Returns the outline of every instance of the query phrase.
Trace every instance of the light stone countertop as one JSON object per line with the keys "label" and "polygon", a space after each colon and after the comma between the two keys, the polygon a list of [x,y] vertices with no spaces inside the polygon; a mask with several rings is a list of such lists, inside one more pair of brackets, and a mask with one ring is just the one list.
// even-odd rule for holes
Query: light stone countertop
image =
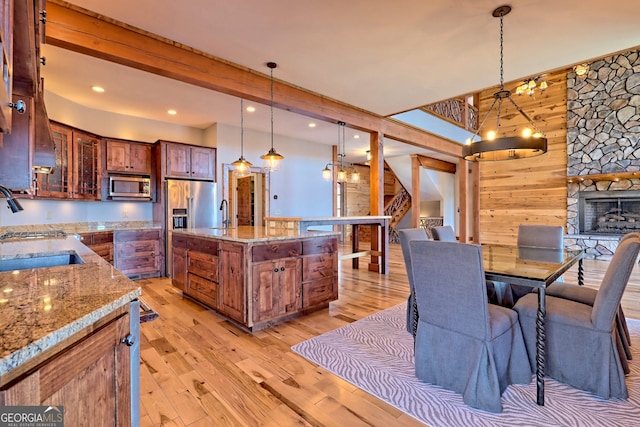
{"label": "light stone countertop", "polygon": [[233,228],[199,228],[172,230],[172,232],[201,237],[208,237],[235,242],[248,243],[258,243],[276,241],[293,240],[306,238],[327,237],[332,237],[340,235],[342,233],[331,231],[299,231],[296,229],[285,229],[249,226],[240,226]]}
{"label": "light stone countertop", "polygon": [[73,236],[64,238],[36,239],[0,242],[0,260],[16,258],[31,258],[43,254],[75,252],[85,263],[79,264],[24,270],[0,272],[0,362],[0,386],[4,385],[6,375],[27,362],[98,321],[141,295],[141,288],[88,248]]}
{"label": "light stone countertop", "polygon": [[0,236],[9,232],[30,232],[53,231],[61,230],[69,234],[73,234],[103,231],[146,229],[161,229],[163,224],[150,221],[109,221],[107,222],[81,222],[67,223],[45,224],[39,224],[15,226],[0,226]]}

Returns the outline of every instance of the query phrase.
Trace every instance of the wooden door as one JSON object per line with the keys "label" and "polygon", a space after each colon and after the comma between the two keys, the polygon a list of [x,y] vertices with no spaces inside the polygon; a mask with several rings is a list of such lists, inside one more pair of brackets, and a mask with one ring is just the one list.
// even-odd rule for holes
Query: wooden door
{"label": "wooden door", "polygon": [[169,143],[165,145],[166,155],[166,176],[171,177],[190,177],[190,157],[189,146],[180,144]]}
{"label": "wooden door", "polygon": [[99,200],[101,196],[100,191],[101,182],[100,157],[100,140],[97,136],[75,130],[73,132],[73,149],[72,166],[73,170],[72,191],[72,197],[76,199],[86,199]]}
{"label": "wooden door", "polygon": [[37,180],[38,186],[37,195],[42,197],[61,198],[66,198],[70,197],[72,177],[72,169],[70,168],[72,151],[73,133],[71,128],[51,122],[50,126],[55,146],[56,166],[51,174],[37,174]]}
{"label": "wooden door", "polygon": [[106,166],[108,171],[125,172],[129,172],[130,143],[120,141],[106,140],[106,147],[107,154],[106,159]]}
{"label": "wooden door", "polygon": [[246,322],[245,307],[245,284],[244,269],[245,267],[244,246],[239,244],[234,244],[227,242],[220,242],[219,246],[220,250],[219,261],[219,299],[218,303],[220,311],[229,317],[242,323]]}
{"label": "wooden door", "polygon": [[297,312],[302,308],[301,275],[301,260],[297,258],[286,258],[274,261],[257,263],[253,265],[253,292],[252,296],[253,310],[253,322],[257,323],[276,319],[283,316]]}
{"label": "wooden door", "polygon": [[146,144],[131,143],[129,153],[129,171],[146,175],[151,175],[151,146]]}
{"label": "wooden door", "polygon": [[254,178],[251,176],[237,179],[237,202],[238,206],[237,213],[237,226],[250,226],[254,225],[253,205],[254,195],[253,184],[254,186]]}
{"label": "wooden door", "polygon": [[216,160],[215,153],[215,149],[204,147],[190,147],[191,177],[193,178],[211,180],[215,180],[215,164]]}

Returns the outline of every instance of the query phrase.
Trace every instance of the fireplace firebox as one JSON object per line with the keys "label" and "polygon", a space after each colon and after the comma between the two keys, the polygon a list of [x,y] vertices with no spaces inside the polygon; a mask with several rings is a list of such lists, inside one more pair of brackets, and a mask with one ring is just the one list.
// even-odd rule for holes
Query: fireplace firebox
{"label": "fireplace firebox", "polygon": [[619,190],[617,191],[583,191],[578,194],[578,208],[579,230],[580,234],[597,234],[620,235],[635,231],[640,231],[640,190]]}

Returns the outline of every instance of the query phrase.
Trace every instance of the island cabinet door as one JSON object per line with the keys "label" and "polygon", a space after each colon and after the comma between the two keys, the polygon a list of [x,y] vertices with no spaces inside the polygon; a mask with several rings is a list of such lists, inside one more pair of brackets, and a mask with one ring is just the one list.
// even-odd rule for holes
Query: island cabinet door
{"label": "island cabinet door", "polygon": [[298,258],[286,258],[279,260],[257,263],[253,267],[253,292],[252,296],[253,312],[253,323],[260,323],[298,312],[302,309],[301,272],[302,261]]}
{"label": "island cabinet door", "polygon": [[227,316],[239,322],[246,323],[245,301],[246,297],[246,288],[244,271],[245,265],[244,246],[240,244],[235,244],[227,242],[220,242],[219,247],[218,298],[218,310]]}
{"label": "island cabinet door", "polygon": [[73,426],[89,425],[94,426],[131,426],[131,400],[130,365],[131,349],[120,341],[130,333],[129,314],[118,318],[44,364],[39,369],[8,388],[0,391],[0,405],[7,406],[64,406],[64,425]]}

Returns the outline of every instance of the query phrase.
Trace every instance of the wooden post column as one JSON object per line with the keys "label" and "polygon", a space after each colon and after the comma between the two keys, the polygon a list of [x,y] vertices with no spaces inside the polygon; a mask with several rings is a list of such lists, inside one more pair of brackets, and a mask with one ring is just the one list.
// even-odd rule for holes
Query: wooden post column
{"label": "wooden post column", "polygon": [[412,210],[411,223],[413,228],[416,228],[420,226],[420,190],[421,192],[420,183],[420,175],[421,165],[418,156],[414,154],[415,155],[411,155],[411,180],[412,184],[411,195],[411,204]]}
{"label": "wooden post column", "polygon": [[[375,216],[380,216],[384,215],[384,167],[383,144],[383,134],[380,132],[370,132],[370,150],[371,154],[370,167],[370,215]],[[388,250],[381,250],[388,247],[388,231],[378,226],[371,226],[371,261],[369,265],[369,271],[373,271],[386,274],[389,272],[383,271],[385,265],[388,265]]]}

